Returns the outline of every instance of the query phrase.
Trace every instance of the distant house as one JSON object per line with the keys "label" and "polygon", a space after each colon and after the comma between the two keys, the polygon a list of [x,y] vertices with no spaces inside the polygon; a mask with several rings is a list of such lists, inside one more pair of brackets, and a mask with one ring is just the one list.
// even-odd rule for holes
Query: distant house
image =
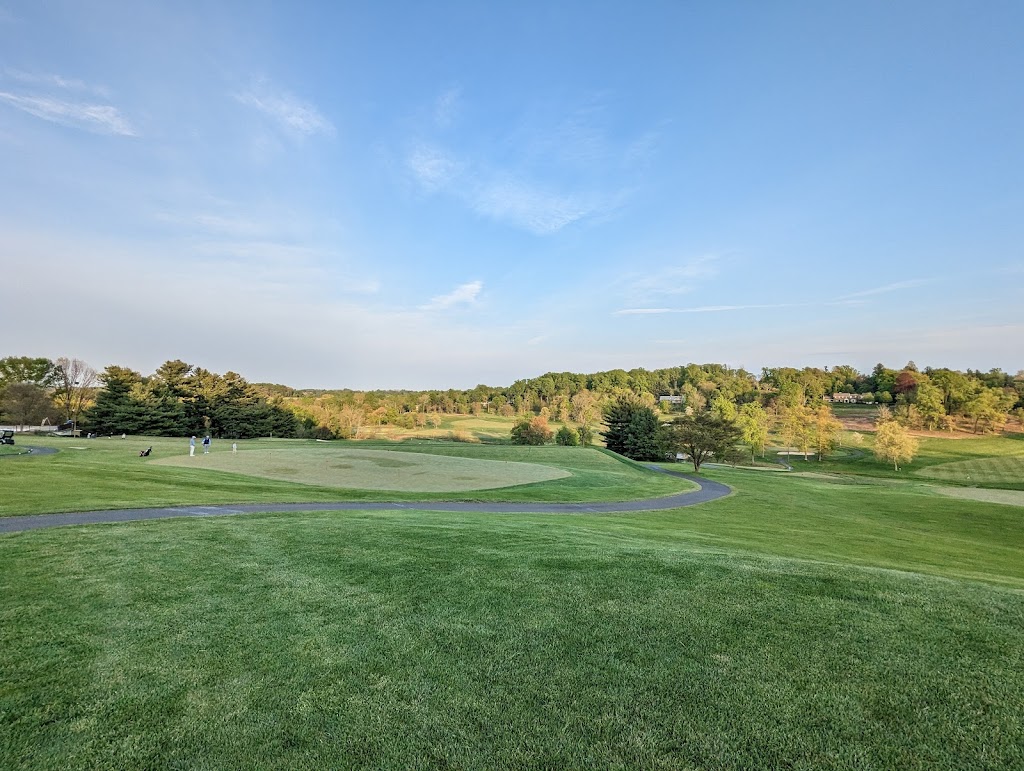
{"label": "distant house", "polygon": [[857,394],[855,394],[842,392],[832,393],[831,401],[835,403],[857,403],[859,399]]}
{"label": "distant house", "polygon": [[667,402],[673,404],[683,404],[683,397],[680,395],[663,395],[659,397],[659,402]]}

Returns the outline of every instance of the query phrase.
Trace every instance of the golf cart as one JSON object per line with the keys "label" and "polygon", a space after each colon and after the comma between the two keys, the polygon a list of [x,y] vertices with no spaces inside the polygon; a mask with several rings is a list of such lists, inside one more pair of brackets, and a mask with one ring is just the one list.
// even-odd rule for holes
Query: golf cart
{"label": "golf cart", "polygon": [[14,436],[14,430],[4,429],[6,430],[0,430],[0,445],[15,445]]}

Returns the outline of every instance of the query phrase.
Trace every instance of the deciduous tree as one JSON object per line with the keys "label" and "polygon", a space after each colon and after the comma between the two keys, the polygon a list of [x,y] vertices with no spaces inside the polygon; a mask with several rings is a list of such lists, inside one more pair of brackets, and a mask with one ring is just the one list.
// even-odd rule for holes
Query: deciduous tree
{"label": "deciduous tree", "polygon": [[91,398],[98,379],[96,371],[85,362],[79,359],[70,359],[62,357],[56,360],[53,373],[54,401],[64,414],[66,419],[77,422],[81,412]]}
{"label": "deciduous tree", "polygon": [[899,471],[899,463],[910,463],[918,450],[918,442],[907,431],[904,427],[894,420],[887,420],[877,425],[873,452],[878,459],[893,463],[895,471]]}
{"label": "deciduous tree", "polygon": [[686,454],[692,463],[695,472],[699,472],[702,465],[713,456],[728,458],[741,436],[741,430],[732,422],[707,412],[692,414],[677,419],[665,429],[665,446],[670,452]]}
{"label": "deciduous tree", "polygon": [[828,404],[820,404],[814,412],[813,423],[813,436],[819,462],[825,454],[835,447],[843,427],[841,422],[836,418]]}
{"label": "deciduous tree", "polygon": [[742,441],[751,449],[751,461],[753,462],[755,453],[759,453],[763,456],[771,422],[771,418],[761,405],[755,402],[751,402],[742,405],[739,410],[737,424],[741,432]]}
{"label": "deciduous tree", "polygon": [[0,413],[14,425],[22,429],[27,425],[39,425],[44,418],[53,418],[56,412],[54,405],[45,388],[37,383],[27,382],[16,382],[8,385],[3,390],[0,399]]}

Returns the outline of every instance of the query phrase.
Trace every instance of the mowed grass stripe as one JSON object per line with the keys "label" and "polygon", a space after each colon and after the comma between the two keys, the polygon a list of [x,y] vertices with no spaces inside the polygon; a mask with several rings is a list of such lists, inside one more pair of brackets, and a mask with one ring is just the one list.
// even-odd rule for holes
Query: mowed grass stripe
{"label": "mowed grass stripe", "polygon": [[992,457],[952,462],[928,467],[914,472],[918,476],[952,482],[988,484],[993,486],[1004,485],[1010,486],[1019,485],[1024,481],[1024,456],[1014,457]]}
{"label": "mowed grass stripe", "polygon": [[179,455],[157,460],[152,463],[194,469],[204,469],[324,487],[415,492],[452,492],[501,488],[552,480],[570,476],[568,471],[552,466],[530,463],[395,452],[385,450],[355,449],[325,445],[298,449],[254,449],[239,453],[225,452],[189,456]]}

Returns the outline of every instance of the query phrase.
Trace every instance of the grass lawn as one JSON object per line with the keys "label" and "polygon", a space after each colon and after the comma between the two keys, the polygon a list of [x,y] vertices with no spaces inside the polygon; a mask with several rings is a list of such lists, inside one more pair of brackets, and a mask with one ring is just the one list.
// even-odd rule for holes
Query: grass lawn
{"label": "grass lawn", "polygon": [[[694,487],[689,482],[653,473],[614,458],[595,448],[489,446],[431,441],[418,443],[368,442],[321,443],[298,440],[255,440],[240,442],[237,457],[231,457],[230,442],[215,442],[210,456],[189,458],[187,439],[136,438],[77,440],[39,439],[32,444],[61,448],[59,453],[50,456],[5,458],[0,466],[0,486],[11,493],[0,498],[0,516],[68,511],[191,504],[365,500],[600,501],[626,500],[667,495]],[[332,469],[336,473],[326,485],[324,463],[344,464],[338,453],[351,452],[371,456],[366,450],[393,450],[376,456],[380,479],[395,479],[393,463],[413,462],[407,453],[418,452],[435,456],[430,462],[433,489],[457,492],[432,492],[383,489],[345,488],[343,480],[353,478],[354,469]],[[459,459],[444,465],[447,458],[550,466],[549,475],[562,477],[524,485],[516,474],[508,473],[504,482],[515,486],[496,489],[465,490],[465,466]],[[282,478],[296,479],[300,469],[312,469],[304,484],[254,475],[276,468]],[[151,458],[138,458],[138,450],[153,446]],[[362,472],[370,471],[374,463],[363,461]],[[165,465],[161,459],[171,459],[177,465]],[[252,451],[253,465],[245,465]]]}
{"label": "grass lawn", "polygon": [[[947,483],[1006,489],[1024,490],[1024,434],[1019,433],[996,436],[982,436],[951,439],[931,437],[920,438],[918,455],[910,464],[902,464],[899,472],[894,471],[892,464],[876,460],[872,453],[873,434],[864,433],[862,447],[847,448],[823,459],[820,463],[813,458],[805,464],[815,470],[898,479],[913,477],[938,480]],[[805,465],[802,459],[795,458],[794,466],[800,471]]]}
{"label": "grass lawn", "polygon": [[1,767],[47,768],[578,767],[665,768],[1019,768],[1024,761],[1024,593],[982,584],[754,554],[709,545],[661,520],[636,525],[637,518],[505,517],[404,512],[381,514],[264,515],[212,520],[178,520],[25,533],[0,539],[3,596],[0,638]]}
{"label": "grass lawn", "polygon": [[[0,536],[0,768],[296,768],[370,767],[573,768],[1013,769],[1024,765],[1024,508],[943,497],[920,477],[840,473],[811,460],[816,475],[716,469],[707,475],[734,486],[734,496],[682,510],[606,516],[508,515],[408,511],[269,514],[37,530]],[[3,460],[6,485],[41,511],[64,505],[59,479],[90,500],[110,501],[131,495],[211,501],[209,495],[339,497],[339,491],[223,472],[167,467],[128,455],[137,442],[95,441],[51,457]],[[399,461],[420,453],[493,462],[525,459],[569,472],[565,478],[476,494],[570,496],[638,492],[661,478],[593,450],[412,442],[385,456]],[[291,447],[302,456],[319,451],[312,444],[241,442],[239,454]],[[154,443],[156,458],[188,454],[183,442]]]}

